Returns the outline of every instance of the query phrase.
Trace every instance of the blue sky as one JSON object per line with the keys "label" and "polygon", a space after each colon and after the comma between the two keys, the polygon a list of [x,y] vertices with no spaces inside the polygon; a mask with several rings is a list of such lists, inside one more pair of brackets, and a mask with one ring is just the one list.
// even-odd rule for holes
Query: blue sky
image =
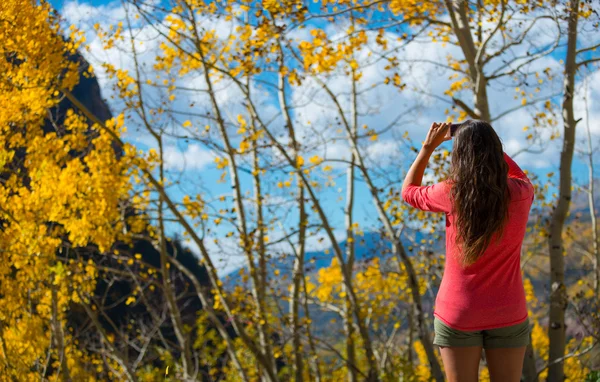
{"label": "blue sky", "polygon": [[[385,164],[384,170],[399,180],[415,154],[407,151],[400,141],[401,134],[407,130],[416,144],[422,140],[432,120],[445,120],[443,111],[447,106],[430,97],[408,92],[399,93],[388,86],[369,90],[369,81],[379,81],[381,74],[380,68],[374,67],[364,72],[364,104],[377,111],[361,118],[361,122],[375,128],[387,125],[399,111],[406,110],[405,124],[380,137],[377,143],[364,147],[370,156]],[[222,173],[214,167],[213,158],[207,148],[184,143],[180,140],[169,147],[169,160],[173,176],[181,180],[181,185],[169,192],[177,200],[185,193],[194,195],[200,193],[217,197],[222,194],[228,195],[231,191],[230,182],[216,183]],[[99,50],[93,35],[89,34],[90,26],[97,22],[103,24],[115,22],[114,17],[119,17],[120,1],[91,1],[51,0],[52,4],[72,22],[88,32],[88,41],[92,48],[91,53],[83,53],[94,64],[105,60],[127,68],[128,63],[114,52],[106,53]],[[307,85],[294,91],[290,98],[299,103],[312,102],[309,107],[299,109],[294,116],[298,124],[304,125],[306,134],[311,134],[310,126],[323,126],[331,122],[331,111],[324,98]],[[504,141],[506,151],[511,154],[524,147],[526,133],[521,129],[531,119],[526,113],[518,112],[492,123]],[[558,141],[549,144],[543,153],[524,153],[514,158],[523,168],[543,176],[550,171],[558,172],[560,145]],[[340,174],[335,186],[320,191],[319,195],[338,233],[343,234],[343,212],[344,202],[337,199],[345,194],[345,181],[340,170]],[[447,76],[419,65],[406,74],[406,81],[425,86],[430,93],[441,94],[448,86]],[[358,180],[355,208],[355,218],[365,230],[377,220],[365,183]],[[510,85],[505,88],[490,87],[489,95],[492,114],[497,115],[521,102],[513,99],[514,92]],[[600,76],[596,75],[590,82],[589,95],[591,125],[594,132],[594,145],[598,147],[600,112]],[[440,53],[439,44],[412,45],[405,53],[405,57],[421,57],[432,60],[442,59],[445,51],[458,54],[449,48]],[[575,154],[574,177],[580,183],[587,183],[587,167]],[[152,145],[147,137],[131,128],[127,139],[144,149]],[[346,155],[347,147],[335,146],[322,149],[326,157],[340,157]],[[285,180],[283,176],[264,186],[272,192],[274,198],[285,196],[289,190],[276,188],[278,179]],[[271,95],[265,94],[262,105],[266,116],[277,112]],[[233,114],[240,108],[235,102],[236,94],[224,89],[223,94]],[[539,65],[560,67],[558,61],[564,53],[557,51]],[[252,186],[250,176],[242,173],[243,189],[250,191]],[[331,85],[339,92],[344,92],[346,85],[332,80]],[[576,97],[578,117],[583,117],[581,95]],[[585,120],[578,125],[579,137],[585,137],[581,133],[585,128]],[[108,83],[101,78],[105,96],[109,94]],[[286,225],[294,225],[292,213],[285,221]],[[191,119],[194,124],[203,126],[202,122]],[[323,246],[315,241],[314,248]],[[325,29],[336,27],[327,24]],[[559,103],[561,98],[555,98],[554,102]],[[468,104],[471,98],[465,97]],[[181,105],[186,103],[182,97]],[[586,146],[578,145],[582,150]],[[112,105],[115,110],[119,105]]]}
{"label": "blue sky", "polygon": [[[87,3],[94,6],[102,5],[106,5],[112,2],[109,0],[91,0],[87,1],[85,0],[81,0],[83,1],[79,1],[79,3]],[[64,5],[66,3],[68,3],[72,1],[70,0],[49,0],[49,3],[53,5],[56,8],[60,10]]]}

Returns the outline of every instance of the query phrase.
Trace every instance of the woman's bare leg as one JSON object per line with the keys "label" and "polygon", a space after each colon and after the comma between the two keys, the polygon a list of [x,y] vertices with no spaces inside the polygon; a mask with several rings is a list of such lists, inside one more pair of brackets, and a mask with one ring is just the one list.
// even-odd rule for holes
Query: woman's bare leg
{"label": "woman's bare leg", "polygon": [[482,347],[480,346],[466,347],[440,347],[440,350],[443,362],[447,380],[449,382],[478,382],[478,377],[479,365],[481,357]]}
{"label": "woman's bare leg", "polygon": [[519,382],[521,377],[526,347],[510,348],[491,348],[485,349],[485,353],[491,381],[494,382]]}

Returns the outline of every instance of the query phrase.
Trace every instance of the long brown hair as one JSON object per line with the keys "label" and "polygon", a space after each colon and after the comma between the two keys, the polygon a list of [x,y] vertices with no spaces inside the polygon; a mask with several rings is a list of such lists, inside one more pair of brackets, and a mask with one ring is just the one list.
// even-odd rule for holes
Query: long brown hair
{"label": "long brown hair", "polygon": [[509,201],[510,201],[507,178],[508,168],[503,156],[502,144],[498,136],[490,124],[484,121],[476,120],[468,120],[461,124],[454,137],[450,177],[452,201],[458,242],[461,249],[460,260],[463,266],[471,265],[482,255],[494,237],[500,239],[507,218]]}

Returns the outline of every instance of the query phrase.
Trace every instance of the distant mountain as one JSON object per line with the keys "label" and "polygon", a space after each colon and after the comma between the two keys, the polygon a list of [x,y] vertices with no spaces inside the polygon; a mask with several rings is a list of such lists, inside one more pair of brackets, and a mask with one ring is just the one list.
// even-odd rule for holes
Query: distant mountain
{"label": "distant mountain", "polygon": [[[379,232],[365,232],[364,235],[355,237],[355,266],[374,257],[386,258],[391,255],[391,242]],[[306,252],[305,257],[305,274],[309,276],[315,275],[319,270],[330,266],[332,260],[335,256],[333,249],[330,247],[323,250]],[[288,284],[282,280],[287,276],[288,282],[291,278],[294,262],[294,254],[287,254],[286,256],[271,259],[269,263],[269,278],[275,278],[274,270],[278,270],[279,274],[276,278],[281,283]],[[431,239],[432,237],[418,230],[405,229],[402,236],[402,241],[410,256],[415,249],[412,248],[425,240]],[[236,285],[240,285],[239,268],[226,275],[225,278],[227,287],[232,287]],[[444,244],[443,240],[437,240],[433,250],[444,251]],[[346,252],[347,240],[340,242],[340,246],[346,259]],[[329,239],[324,238],[325,242]]]}
{"label": "distant mountain", "polygon": [[[356,237],[355,254],[355,268],[359,268],[371,259],[377,257],[381,259],[389,259],[392,255],[390,241],[378,232],[365,232],[364,235]],[[311,323],[311,330],[313,334],[321,338],[331,338],[334,342],[343,332],[343,325],[338,314],[323,308],[317,305],[309,304]],[[293,254],[282,257],[271,260],[268,268],[269,286],[282,294],[287,294],[287,288],[291,282],[294,260]],[[333,249],[329,248],[319,251],[311,251],[306,253],[305,266],[305,275],[311,278],[316,277],[319,270],[329,267],[334,256]],[[418,246],[424,241],[431,240],[433,236],[417,230],[405,229],[401,240],[410,256],[418,251]],[[224,282],[227,288],[248,284],[242,282],[238,269],[232,272],[226,276]],[[444,239],[435,240],[432,251],[440,253],[444,251]],[[287,312],[289,308],[289,303],[277,298],[273,301],[278,304],[281,311]],[[427,294],[423,301],[424,307],[427,311],[431,310],[432,302]],[[339,242],[345,257],[346,240]],[[300,305],[299,312],[300,317],[305,316],[304,308]],[[403,310],[403,302],[399,301],[398,312]],[[391,318],[389,325],[393,325],[395,321]],[[402,322],[402,327],[406,326],[408,322]],[[278,275],[274,274],[277,269]]]}
{"label": "distant mountain", "polygon": [[[574,191],[573,194],[571,206],[571,215],[575,215],[579,214],[579,218],[583,221],[589,221],[591,216],[589,212],[589,196],[588,192],[584,190]],[[594,183],[594,201],[597,215],[600,214],[600,179],[596,179]],[[587,183],[586,185],[585,185],[587,190]]]}

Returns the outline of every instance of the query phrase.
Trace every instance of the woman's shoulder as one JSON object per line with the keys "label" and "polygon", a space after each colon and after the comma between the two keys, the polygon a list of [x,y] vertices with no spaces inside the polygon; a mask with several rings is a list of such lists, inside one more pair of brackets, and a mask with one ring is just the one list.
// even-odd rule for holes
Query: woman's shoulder
{"label": "woman's shoulder", "polygon": [[446,178],[446,179],[441,180],[437,183],[434,184],[436,185],[442,189],[449,191],[451,190],[452,186],[452,181],[450,178]]}
{"label": "woman's shoulder", "polygon": [[508,178],[508,185],[511,197],[512,202],[524,200],[533,200],[534,192],[534,188],[532,184],[528,181],[516,178]]}

